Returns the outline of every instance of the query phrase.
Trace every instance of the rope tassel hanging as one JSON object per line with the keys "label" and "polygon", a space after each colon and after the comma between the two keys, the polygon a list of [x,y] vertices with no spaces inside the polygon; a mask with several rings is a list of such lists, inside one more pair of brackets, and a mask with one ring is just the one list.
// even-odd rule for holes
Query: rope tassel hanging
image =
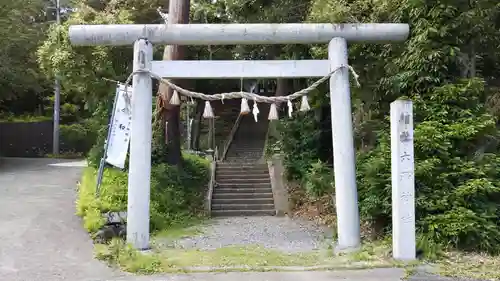
{"label": "rope tassel hanging", "polygon": [[240,113],[241,115],[245,115],[249,113],[250,112],[249,103],[248,105],[248,100],[246,98],[242,98],[241,101],[241,108]]}
{"label": "rope tassel hanging", "polygon": [[[303,89],[286,96],[274,97],[262,96],[256,93],[243,91],[243,79],[241,79],[240,91],[236,92],[222,93],[210,95],[198,92],[188,90],[176,85],[170,81],[148,70],[138,70],[131,73],[124,84],[126,89],[131,82],[134,75],[147,73],[153,78],[158,80],[174,90],[168,102],[172,105],[181,105],[180,95],[190,98],[197,98],[205,101],[205,106],[203,114],[203,118],[214,118],[214,113],[210,101],[219,100],[223,103],[225,99],[234,99],[241,98],[241,114],[246,114],[250,113],[250,109],[248,105],[248,97],[258,102],[269,103],[270,105],[269,120],[277,120],[279,117],[277,109],[277,105],[286,102],[288,109],[288,116],[292,119],[293,105],[292,101],[300,97],[302,98],[302,103],[298,106],[300,111],[310,110],[310,106],[308,101],[306,95],[315,89],[321,84],[328,80],[333,74],[342,69],[346,68],[350,71],[357,86],[359,86],[359,76],[350,65],[342,65],[332,70],[329,74],[316,81],[309,86]],[[157,104],[157,111],[164,107],[166,102],[162,97]],[[118,81],[102,78],[117,83]],[[254,108],[254,111],[258,111],[258,108]],[[191,102],[187,101],[188,105]]]}
{"label": "rope tassel hanging", "polygon": [[260,112],[260,110],[258,108],[257,102],[254,100],[252,112],[254,116],[255,122],[258,122],[258,115]]}
{"label": "rope tassel hanging", "polygon": [[307,96],[303,95],[305,96],[302,96],[301,104],[300,108],[300,112],[301,110],[302,112],[310,110],[310,105],[309,105]]}
{"label": "rope tassel hanging", "polygon": [[277,107],[275,103],[271,103],[270,108],[268,119],[269,120],[278,120],[279,118],[278,119],[278,114]]}
{"label": "rope tassel hanging", "polygon": [[359,75],[357,74],[352,66],[349,65],[347,66],[349,70],[352,74],[356,85],[357,87],[361,87],[361,85],[359,81]]}
{"label": "rope tassel hanging", "polygon": [[170,100],[170,104],[173,105],[180,105],[180,98],[178,92],[175,90],[174,89],[172,96]]}
{"label": "rope tassel hanging", "polygon": [[207,119],[214,118],[214,113],[211,105],[209,101],[205,101],[205,105],[203,115],[203,117]]}
{"label": "rope tassel hanging", "polygon": [[288,99],[287,104],[288,108],[288,112],[289,118],[292,118],[293,106],[293,104],[290,99]]}

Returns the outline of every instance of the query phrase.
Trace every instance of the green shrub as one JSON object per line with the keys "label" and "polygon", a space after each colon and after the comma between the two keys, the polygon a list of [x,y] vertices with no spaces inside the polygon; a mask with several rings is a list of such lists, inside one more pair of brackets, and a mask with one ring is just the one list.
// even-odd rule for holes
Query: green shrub
{"label": "green shrub", "polygon": [[60,125],[60,132],[61,150],[64,152],[77,152],[87,154],[90,150],[96,141],[97,135],[97,129],[95,125],[92,121],[86,121],[86,122],[70,124],[68,125]]}
{"label": "green shrub", "polygon": [[22,123],[27,122],[40,122],[53,120],[51,116],[25,115],[14,115],[10,113],[0,113],[0,122],[18,122]]}
{"label": "green shrub", "polygon": [[[438,254],[441,249],[449,246],[460,249],[493,252],[500,252],[500,163],[499,148],[500,138],[495,117],[488,114],[483,80],[471,79],[427,90],[426,95],[414,97],[415,127],[415,162],[416,220],[418,231],[418,246],[429,256]],[[387,116],[376,133],[376,145],[371,149],[357,152],[357,176],[360,211],[363,220],[371,221],[376,229],[390,235],[392,214],[391,197],[391,160],[389,120]],[[302,187],[308,196],[314,198],[331,191],[329,185],[333,178],[324,164],[317,162],[321,157],[318,147],[320,128],[312,113],[299,114],[296,118],[281,121],[279,128],[280,138],[273,145],[278,145],[284,156],[284,164],[291,178],[303,182]]]}
{"label": "green shrub", "polygon": [[[203,205],[205,187],[208,181],[208,174],[209,162],[205,159],[197,156],[184,154],[184,166],[180,170],[175,166],[170,166],[165,164],[153,165],[151,173],[151,191],[150,212],[151,218],[150,222],[152,231],[163,229],[198,213]],[[109,211],[123,211],[127,209],[127,182],[128,176],[126,172],[115,169],[106,169],[101,186],[99,199],[95,197],[96,176],[97,172],[94,167],[88,167],[85,172],[79,190],[79,196],[77,202],[77,214],[83,217],[85,228],[92,233],[98,230],[104,224],[101,213]]]}
{"label": "green shrub", "polygon": [[272,149],[274,149],[277,144],[279,149],[283,152],[284,158],[283,162],[289,178],[295,180],[301,180],[304,178],[305,174],[310,168],[312,163],[318,159],[320,138],[320,130],[313,111],[306,112],[299,112],[294,118],[281,120],[277,127],[280,134],[280,140],[272,144]]}
{"label": "green shrub", "polygon": [[304,180],[304,185],[306,193],[309,197],[316,199],[328,193],[333,194],[334,190],[333,173],[331,167],[326,166],[322,161],[318,160],[317,162],[312,164],[308,171],[305,173]]}
{"label": "green shrub", "polygon": [[[414,102],[415,106],[415,177],[417,225],[420,233],[429,243],[452,246],[462,249],[495,252],[500,250],[500,177],[499,137],[495,118],[487,113],[484,103],[483,81],[473,79],[455,84],[451,84],[434,89],[425,98],[417,97]],[[367,219],[385,222],[386,229],[390,230],[391,205],[390,143],[388,128],[379,132],[379,144],[372,150],[358,155],[358,183],[361,215]]]}

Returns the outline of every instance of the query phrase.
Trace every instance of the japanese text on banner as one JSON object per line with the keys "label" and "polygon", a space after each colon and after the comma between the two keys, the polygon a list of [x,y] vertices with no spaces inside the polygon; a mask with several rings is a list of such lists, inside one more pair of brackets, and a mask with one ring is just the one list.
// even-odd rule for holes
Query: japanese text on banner
{"label": "japanese text on banner", "polygon": [[130,86],[125,94],[125,86],[121,84],[117,85],[116,93],[118,96],[113,119],[111,121],[110,133],[108,143],[108,149],[106,155],[106,162],[118,168],[123,169],[125,165],[126,158],[129,146],[131,129],[130,131],[131,119],[131,94],[132,92]]}

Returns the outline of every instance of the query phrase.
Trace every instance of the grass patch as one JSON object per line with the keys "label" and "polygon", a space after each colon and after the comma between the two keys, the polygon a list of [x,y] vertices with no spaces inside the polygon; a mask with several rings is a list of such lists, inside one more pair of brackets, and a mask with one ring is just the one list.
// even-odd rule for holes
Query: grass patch
{"label": "grass patch", "polygon": [[82,159],[84,155],[80,152],[62,152],[59,154],[45,154],[45,157],[49,158],[58,159]]}
{"label": "grass patch", "polygon": [[483,254],[462,253],[454,252],[445,253],[445,257],[436,262],[438,272],[442,275],[452,277],[456,277],[476,279],[487,280],[500,280],[500,256],[494,256]]}
{"label": "grass patch", "polygon": [[154,236],[154,240],[164,240],[173,241],[184,238],[188,237],[192,237],[203,233],[203,223],[207,222],[200,216],[198,217],[192,217],[183,221],[183,222],[171,226],[167,229],[159,230],[161,231],[156,232]]}
{"label": "grass patch", "polygon": [[255,246],[236,247],[238,246],[220,248],[212,250],[204,250],[190,249],[186,250],[178,249],[169,249],[158,251],[157,254],[160,259],[167,262],[170,267],[184,268],[195,267],[231,267],[244,266],[248,267],[271,266],[290,266],[295,265],[308,266],[317,265],[320,258],[320,253],[288,254],[254,245]]}
{"label": "grass patch", "polygon": [[[161,243],[154,243],[151,251],[144,253],[135,251],[120,241],[115,241],[109,245],[99,245],[96,249],[96,257],[119,267],[123,270],[141,274],[158,273],[211,271],[209,272],[232,271],[270,271],[291,270],[283,267],[304,267],[304,270],[322,270],[339,268],[343,269],[356,268],[398,267],[407,266],[393,261],[389,254],[390,248],[386,241],[366,244],[360,251],[348,254],[334,255],[331,247],[315,251],[300,253],[287,253],[262,247],[258,245],[239,246],[225,247],[211,250],[185,249],[173,248]],[[153,240],[160,240],[166,238],[183,237],[200,234],[201,228],[190,226],[186,228],[174,228],[169,231],[167,230],[158,233]]]}

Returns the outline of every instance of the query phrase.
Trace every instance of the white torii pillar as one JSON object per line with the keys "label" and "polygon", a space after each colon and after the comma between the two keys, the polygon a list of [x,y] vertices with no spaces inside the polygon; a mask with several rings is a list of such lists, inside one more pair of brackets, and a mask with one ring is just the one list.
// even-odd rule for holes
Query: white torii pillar
{"label": "white torii pillar", "polygon": [[[344,67],[330,77],[330,95],[332,115],[332,137],[333,141],[336,205],[338,225],[338,251],[345,251],[358,248],[360,244],[360,228],[355,171],[355,159],[349,78],[347,66],[347,41],[376,43],[396,41],[404,41],[409,33],[409,26],[405,24],[204,24],[134,25],[74,25],[69,28],[69,38],[74,45],[127,45],[134,44],[134,69],[147,69],[164,78],[185,78],[189,79],[206,78],[220,79],[235,78],[280,78],[321,77],[340,67]],[[127,241],[137,249],[149,249],[149,199],[151,158],[151,112],[145,112],[151,108],[152,89],[150,77],[146,74],[137,74],[133,80],[132,116],[129,171],[128,200]],[[329,60],[272,61],[151,61],[151,43],[166,45],[203,45],[308,44],[329,43]]]}

